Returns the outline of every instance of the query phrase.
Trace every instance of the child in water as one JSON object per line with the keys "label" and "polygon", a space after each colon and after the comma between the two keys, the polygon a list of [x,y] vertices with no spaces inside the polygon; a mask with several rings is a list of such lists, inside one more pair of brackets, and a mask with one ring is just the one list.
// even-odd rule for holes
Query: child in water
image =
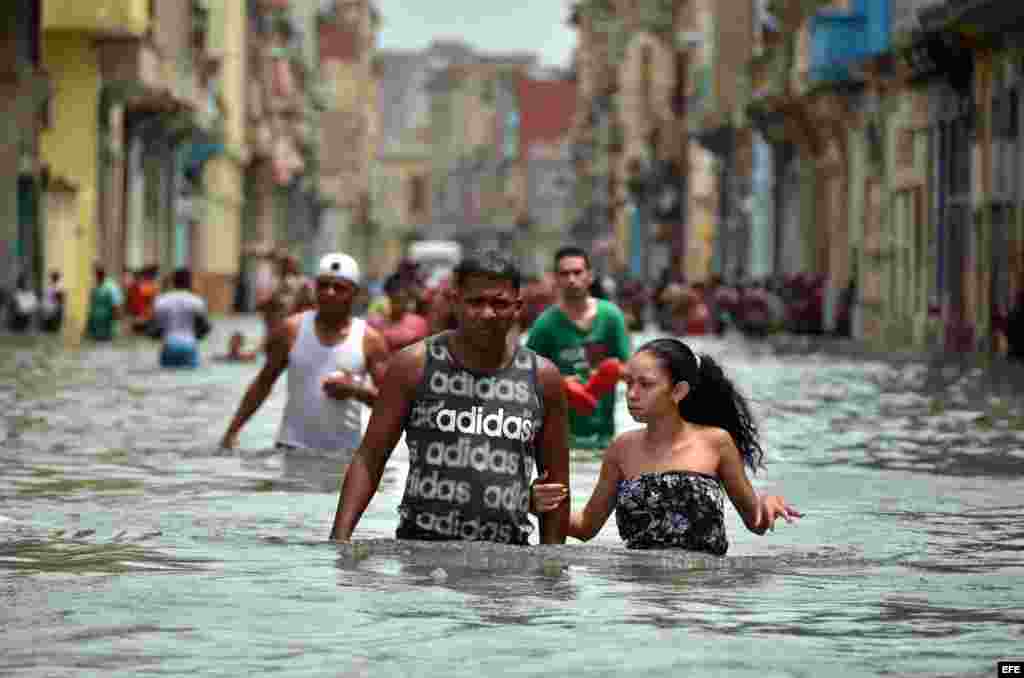
{"label": "child in water", "polygon": [[[598,534],[614,508],[619,531],[628,549],[676,548],[724,555],[729,547],[725,532],[723,493],[727,495],[750,531],[763,535],[780,517],[791,523],[802,515],[778,495],[758,495],[751,486],[744,467],[755,470],[762,465],[763,451],[746,401],[710,356],[696,354],[684,343],[676,339],[658,339],[641,346],[626,365],[623,376],[630,415],[647,426],[618,435],[605,453],[597,485],[583,510],[571,514],[568,535],[586,541]],[[534,509],[540,514],[551,510],[567,498],[565,485],[543,482],[543,475],[534,486]]]}
{"label": "child in water", "polygon": [[234,332],[229,339],[228,346],[228,352],[217,357],[217,360],[227,362],[248,362],[255,361],[259,355],[259,351],[247,351],[243,350],[245,339],[244,334],[240,332]]}

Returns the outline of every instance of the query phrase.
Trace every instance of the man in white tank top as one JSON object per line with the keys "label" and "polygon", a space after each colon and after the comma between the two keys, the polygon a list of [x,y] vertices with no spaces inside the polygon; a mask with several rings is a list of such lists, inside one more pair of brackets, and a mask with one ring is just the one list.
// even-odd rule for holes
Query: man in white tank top
{"label": "man in white tank top", "polygon": [[222,447],[235,448],[240,430],[267,398],[280,374],[288,370],[288,396],[277,442],[284,447],[323,450],[354,450],[360,443],[362,407],[373,405],[378,395],[377,386],[382,381],[389,353],[386,340],[363,320],[352,316],[353,301],[359,289],[361,278],[358,263],[347,254],[335,253],[322,257],[316,279],[316,309],[292,315],[271,334],[267,347],[267,357],[262,369],[250,385],[222,440]]}

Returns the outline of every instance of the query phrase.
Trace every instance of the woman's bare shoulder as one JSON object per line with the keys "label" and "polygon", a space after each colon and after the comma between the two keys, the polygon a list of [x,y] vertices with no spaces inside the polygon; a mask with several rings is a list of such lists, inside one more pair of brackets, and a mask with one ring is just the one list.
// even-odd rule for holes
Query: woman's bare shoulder
{"label": "woman's bare shoulder", "polygon": [[703,443],[703,447],[720,460],[730,457],[739,458],[739,453],[732,435],[726,430],[722,428],[714,426],[703,426],[697,431],[700,438]]}
{"label": "woman's bare shoulder", "polygon": [[726,429],[717,426],[703,425],[692,425],[694,432],[701,438],[709,443],[720,444],[733,441],[731,435]]}
{"label": "woman's bare shoulder", "polygon": [[618,461],[626,454],[642,445],[644,433],[643,429],[635,429],[621,433],[615,437],[605,452],[605,459],[611,461]]}

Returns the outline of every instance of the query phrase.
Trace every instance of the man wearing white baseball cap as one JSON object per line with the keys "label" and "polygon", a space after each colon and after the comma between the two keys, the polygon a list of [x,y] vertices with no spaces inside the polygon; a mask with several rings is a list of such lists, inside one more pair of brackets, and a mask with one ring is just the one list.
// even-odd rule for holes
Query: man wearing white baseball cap
{"label": "man wearing white baseball cap", "polygon": [[353,302],[361,284],[360,266],[350,255],[332,252],[321,259],[315,279],[316,309],[292,315],[271,335],[267,347],[267,358],[261,370],[250,385],[222,440],[222,447],[235,448],[240,430],[268,397],[278,377],[287,369],[287,400],[277,440],[279,448],[353,451],[360,443],[363,406],[374,404],[378,394],[376,385],[381,383],[389,354],[386,340],[361,318],[352,317]]}

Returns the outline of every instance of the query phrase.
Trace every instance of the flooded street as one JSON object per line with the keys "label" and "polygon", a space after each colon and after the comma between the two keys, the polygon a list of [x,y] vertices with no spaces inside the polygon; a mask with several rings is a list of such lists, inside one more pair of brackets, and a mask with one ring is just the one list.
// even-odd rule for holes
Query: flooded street
{"label": "flooded street", "polygon": [[[767,468],[752,479],[758,490],[780,492],[807,516],[762,538],[747,532],[733,508],[726,509],[730,554],[723,559],[674,553],[626,552],[612,519],[594,542],[552,548],[393,542],[407,459],[399,448],[350,546],[326,543],[343,467],[318,455],[285,457],[271,449],[284,401],[284,380],[241,435],[239,452],[218,451],[217,443],[258,365],[213,363],[231,330],[242,327],[253,343],[260,334],[257,319],[245,317],[217,322],[199,372],[161,371],[153,344],[131,341],[68,353],[43,340],[0,338],[0,592],[0,673],[23,676],[122,675],[446,676],[539,675],[763,676],[992,675],[997,658],[1019,656],[1024,640],[1024,403],[1013,383],[976,368],[782,353],[737,337],[695,340],[692,345],[715,356],[751,398],[764,432]],[[572,464],[574,506],[587,499],[597,476],[599,460],[579,458]],[[635,425],[622,408],[619,430]]]}

